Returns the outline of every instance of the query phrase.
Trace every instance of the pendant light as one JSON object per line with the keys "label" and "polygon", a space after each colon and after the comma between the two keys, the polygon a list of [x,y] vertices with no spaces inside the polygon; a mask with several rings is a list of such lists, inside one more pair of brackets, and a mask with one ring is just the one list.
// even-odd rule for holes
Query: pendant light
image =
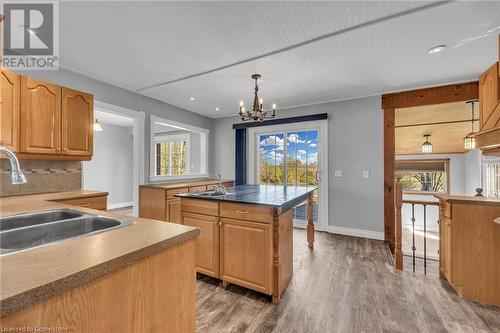
{"label": "pendant light", "polygon": [[431,135],[429,134],[427,134],[423,137],[427,140],[422,144],[421,148],[423,153],[432,153],[433,149],[433,145],[429,142],[429,138]]}
{"label": "pendant light", "polygon": [[98,120],[99,119],[95,119],[94,123],[93,124],[93,130],[96,131],[103,131],[103,129]]}
{"label": "pendant light", "polygon": [[474,106],[477,101],[478,100],[471,100],[466,102],[466,103],[471,104],[471,132],[464,137],[464,148],[467,150],[475,149],[476,145],[474,133],[474,123],[475,119]]}

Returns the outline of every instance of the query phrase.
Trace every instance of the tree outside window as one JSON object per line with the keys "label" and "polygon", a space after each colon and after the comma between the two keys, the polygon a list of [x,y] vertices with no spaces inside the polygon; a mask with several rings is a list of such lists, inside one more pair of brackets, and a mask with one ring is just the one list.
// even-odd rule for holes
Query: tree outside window
{"label": "tree outside window", "polygon": [[436,160],[427,159],[425,160],[396,160],[395,177],[397,182],[401,183],[403,191],[407,193],[423,194],[436,193],[449,193],[449,160],[435,159]]}

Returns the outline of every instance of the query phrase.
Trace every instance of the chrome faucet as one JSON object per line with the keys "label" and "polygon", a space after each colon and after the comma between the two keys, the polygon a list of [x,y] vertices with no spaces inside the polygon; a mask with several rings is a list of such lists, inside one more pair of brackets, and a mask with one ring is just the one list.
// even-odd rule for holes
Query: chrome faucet
{"label": "chrome faucet", "polygon": [[214,194],[219,195],[226,195],[227,193],[227,192],[224,185],[222,183],[222,175],[219,171],[218,173],[219,183],[218,185],[215,185]]}
{"label": "chrome faucet", "polygon": [[12,184],[23,184],[27,182],[26,178],[22,171],[21,170],[18,159],[17,158],[13,152],[9,149],[3,146],[0,146],[0,153],[2,153],[7,156],[10,162],[11,166],[11,180]]}

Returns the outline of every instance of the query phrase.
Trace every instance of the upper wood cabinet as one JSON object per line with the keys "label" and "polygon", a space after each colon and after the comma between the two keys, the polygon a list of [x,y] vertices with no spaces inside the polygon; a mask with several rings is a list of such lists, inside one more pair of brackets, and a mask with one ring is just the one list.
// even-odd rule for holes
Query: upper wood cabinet
{"label": "upper wood cabinet", "polygon": [[499,103],[500,92],[499,91],[499,67],[497,62],[480,76],[479,83],[479,96],[480,102],[479,106],[480,112],[480,130],[482,131],[496,128],[500,119],[500,109],[496,109]]}
{"label": "upper wood cabinet", "polygon": [[2,68],[0,78],[1,79],[0,86],[0,144],[10,149],[15,152],[19,151],[20,101],[20,76],[12,72]]}
{"label": "upper wood cabinet", "polygon": [[53,154],[61,154],[61,87],[56,85],[26,77],[21,77],[21,152],[30,153]]}
{"label": "upper wood cabinet", "polygon": [[93,152],[93,96],[88,94],[71,89],[62,87],[62,153],[68,155],[84,155],[91,156]]}

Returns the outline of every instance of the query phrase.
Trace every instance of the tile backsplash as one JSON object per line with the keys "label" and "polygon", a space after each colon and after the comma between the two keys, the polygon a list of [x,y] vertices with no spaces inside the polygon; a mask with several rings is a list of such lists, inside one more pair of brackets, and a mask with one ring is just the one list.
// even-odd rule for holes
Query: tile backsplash
{"label": "tile backsplash", "polygon": [[25,194],[32,194],[58,192],[81,189],[81,177],[82,161],[61,161],[39,160],[20,160],[21,168],[25,175],[28,181],[26,184],[18,185],[11,184],[10,167],[10,162],[6,159],[0,159],[0,196],[5,196]]}

